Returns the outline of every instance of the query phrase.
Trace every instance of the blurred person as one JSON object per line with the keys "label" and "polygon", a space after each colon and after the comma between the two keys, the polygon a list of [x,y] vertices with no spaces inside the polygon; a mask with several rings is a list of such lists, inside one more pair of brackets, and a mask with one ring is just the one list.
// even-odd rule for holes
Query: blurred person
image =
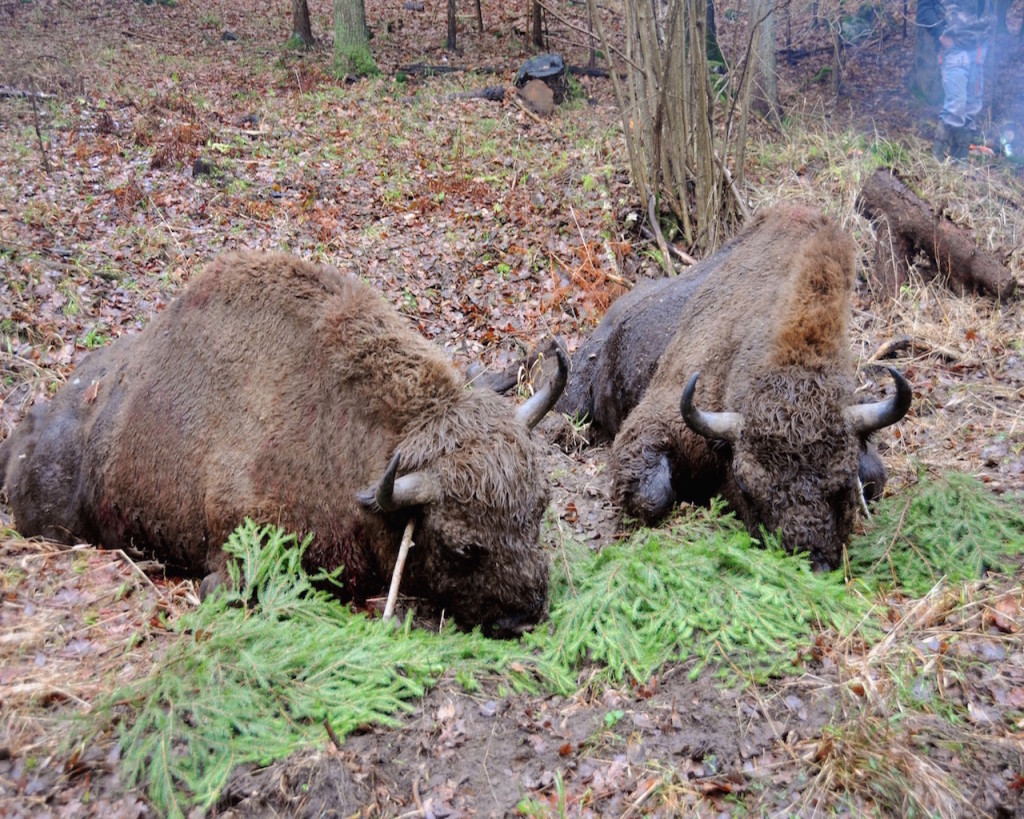
{"label": "blurred person", "polygon": [[916,19],[918,24],[937,32],[940,46],[939,61],[944,99],[933,143],[933,155],[940,160],[948,156],[955,160],[965,160],[977,127],[976,119],[982,108],[983,101],[985,64],[993,26],[993,18],[986,12],[986,0],[919,0]]}

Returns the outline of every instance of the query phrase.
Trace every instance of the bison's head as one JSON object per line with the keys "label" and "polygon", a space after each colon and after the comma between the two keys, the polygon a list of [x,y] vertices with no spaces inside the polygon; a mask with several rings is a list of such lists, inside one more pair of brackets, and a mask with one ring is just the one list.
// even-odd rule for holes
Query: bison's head
{"label": "bison's head", "polygon": [[542,471],[540,454],[529,432],[556,402],[565,384],[569,359],[559,348],[557,374],[513,414],[506,401],[488,389],[471,390],[439,418],[429,420],[406,437],[400,452],[395,453],[377,487],[360,494],[360,501],[388,516],[416,515],[417,521],[403,586],[430,599],[466,628],[480,624],[492,636],[515,636],[547,615],[548,558],[539,541],[540,524],[549,499],[548,483]]}
{"label": "bison's head", "polygon": [[738,412],[710,412],[697,409],[692,401],[698,375],[692,377],[683,392],[680,410],[689,429],[731,450],[723,494],[751,532],[756,534],[760,527],[780,532],[782,543],[790,551],[808,551],[814,568],[829,569],[838,566],[843,545],[848,541],[865,488],[871,497],[881,493],[878,457],[866,447],[870,432],[895,423],[909,410],[912,389],[896,370],[889,368],[896,388],[892,398],[875,404],[851,404],[848,380],[839,373],[824,371],[774,371],[756,379]]}

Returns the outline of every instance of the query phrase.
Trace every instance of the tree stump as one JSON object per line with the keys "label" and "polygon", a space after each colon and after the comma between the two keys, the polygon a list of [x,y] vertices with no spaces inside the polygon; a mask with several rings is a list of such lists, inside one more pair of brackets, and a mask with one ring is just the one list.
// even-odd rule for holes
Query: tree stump
{"label": "tree stump", "polygon": [[557,54],[543,54],[526,61],[520,68],[514,80],[514,85],[518,88],[522,88],[532,80],[540,80],[550,88],[552,92],[554,104],[561,104],[566,98],[568,94],[568,85],[566,68],[563,58]]}
{"label": "tree stump", "polygon": [[857,198],[857,209],[875,224],[878,235],[872,274],[873,283],[884,291],[895,294],[907,280],[910,264],[917,253],[922,252],[932,260],[936,270],[954,289],[983,293],[1007,302],[1014,296],[1017,283],[1006,266],[991,253],[977,247],[974,237],[966,230],[957,226],[918,197],[888,169],[880,169],[865,181]]}

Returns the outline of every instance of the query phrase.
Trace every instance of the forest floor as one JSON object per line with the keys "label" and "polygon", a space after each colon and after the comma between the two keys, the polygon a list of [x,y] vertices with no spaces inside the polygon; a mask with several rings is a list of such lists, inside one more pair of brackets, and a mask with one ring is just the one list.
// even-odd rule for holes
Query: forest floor
{"label": "forest floor", "polygon": [[[510,81],[527,56],[521,4],[484,8],[485,32],[460,15],[460,52],[444,52],[444,4],[416,12],[399,0],[366,0],[381,77],[350,83],[331,76],[329,49],[286,51],[290,8],[224,0],[161,4],[39,1],[0,4],[0,437],[6,436],[34,400],[46,400],[88,351],[140,328],[216,253],[231,248],[285,249],[359,272],[461,365],[500,368],[552,333],[576,347],[622,289],[615,280],[660,275],[649,244],[631,226],[637,212],[610,81],[581,77],[582,97],[544,120],[531,116],[509,96],[502,102],[455,99],[453,94]],[[237,771],[214,812],[220,815],[428,816],[761,814],[886,813],[880,793],[906,789],[904,808],[940,815],[1024,816],[1024,596],[1020,571],[936,591],[923,600],[890,600],[894,637],[883,645],[825,657],[802,677],[730,689],[674,666],[633,687],[582,690],[573,698],[502,693],[496,685],[470,696],[454,680],[442,679],[400,729],[376,727],[262,769]],[[121,749],[108,739],[71,752],[60,743],[68,717],[87,712],[100,695],[147,670],[173,637],[167,622],[198,603],[194,585],[115,552],[24,541],[7,530],[0,551],[0,816],[142,816],[154,812],[141,792],[124,789],[117,769]],[[1024,172],[1009,158],[975,153],[963,167],[931,160],[929,135],[937,111],[904,90],[914,47],[892,2],[861,44],[847,48],[839,96],[822,80],[831,61],[822,28],[792,12],[789,46],[810,52],[791,63],[780,59],[783,130],[762,123],[751,136],[744,191],[753,207],[785,199],[818,204],[854,232],[865,270],[873,255],[874,231],[853,206],[858,187],[884,153],[913,187],[1000,257],[1024,286]],[[1024,481],[1024,305],[949,291],[923,264],[896,297],[876,293],[862,276],[855,303],[854,342],[866,391],[885,389],[870,361],[885,341],[910,337],[893,360],[914,386],[914,406],[904,421],[878,438],[895,494],[929,471],[957,470],[977,476],[1000,497],[1021,499]],[[568,537],[599,547],[623,535],[598,446],[565,452],[554,444],[559,420],[540,426],[548,437],[554,523],[544,535],[553,550]],[[950,722],[927,710],[904,713],[887,698],[897,645],[921,653],[954,643],[958,650],[942,696]],[[999,36],[989,135],[1024,131],[1024,37]],[[577,66],[588,59],[579,31],[549,14],[550,45]],[[727,56],[743,46],[743,24],[721,13],[718,31]],[[475,69],[429,76],[401,69],[417,63]],[[331,6],[312,2],[314,34],[323,35]],[[850,694],[852,678],[870,681],[868,694]]]}

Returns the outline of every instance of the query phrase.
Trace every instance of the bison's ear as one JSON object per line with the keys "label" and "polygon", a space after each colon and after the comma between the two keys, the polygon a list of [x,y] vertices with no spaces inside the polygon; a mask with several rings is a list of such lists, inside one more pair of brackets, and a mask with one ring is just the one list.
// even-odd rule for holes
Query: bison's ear
{"label": "bison's ear", "polygon": [[556,343],[553,348],[557,363],[557,371],[550,381],[529,399],[520,406],[517,412],[518,417],[526,424],[527,428],[532,430],[536,425],[555,404],[559,398],[566,384],[569,367],[569,361],[567,353],[562,349],[561,345]]}
{"label": "bison's ear", "polygon": [[390,512],[401,508],[424,505],[439,499],[440,493],[435,482],[426,472],[420,471],[409,473],[397,479],[396,476],[401,456],[397,450],[392,457],[381,480],[376,487],[360,491],[357,495],[357,499],[362,505],[374,508],[384,512]]}

